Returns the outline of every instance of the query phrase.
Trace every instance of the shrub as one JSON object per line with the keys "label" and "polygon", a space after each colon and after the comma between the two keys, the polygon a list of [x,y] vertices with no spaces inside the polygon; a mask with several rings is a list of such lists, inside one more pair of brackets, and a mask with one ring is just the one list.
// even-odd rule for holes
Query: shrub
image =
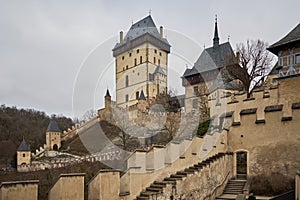
{"label": "shrub", "polygon": [[273,172],[269,174],[262,174],[255,176],[251,177],[250,180],[251,192],[257,195],[266,195],[270,196],[277,195],[287,192],[293,189],[294,187],[294,180],[278,172]]}
{"label": "shrub", "polygon": [[205,134],[208,130],[210,124],[210,120],[207,120],[199,124],[197,131],[197,135],[200,136],[206,135]]}

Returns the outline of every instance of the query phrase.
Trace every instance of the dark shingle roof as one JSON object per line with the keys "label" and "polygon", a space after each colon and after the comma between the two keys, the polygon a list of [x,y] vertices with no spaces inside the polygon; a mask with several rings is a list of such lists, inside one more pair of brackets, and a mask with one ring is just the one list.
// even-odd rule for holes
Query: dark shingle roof
{"label": "dark shingle roof", "polygon": [[20,145],[17,150],[18,151],[30,151],[30,150],[24,138],[23,139]]}
{"label": "dark shingle roof", "polygon": [[269,47],[268,50],[269,50],[274,53],[277,52],[276,49],[276,48],[292,42],[295,42],[300,40],[300,22],[297,26],[284,37]]}
{"label": "dark shingle roof", "polygon": [[224,67],[228,65],[234,64],[236,61],[234,53],[229,42],[227,42],[217,46],[211,47],[204,50],[194,65],[192,69],[188,69],[184,72],[183,77],[185,77],[196,74],[212,70],[217,69]]}
{"label": "dark shingle roof", "polygon": [[145,100],[146,99],[144,94],[143,90],[142,90],[139,97],[139,100]]}
{"label": "dark shingle roof", "polygon": [[[155,37],[169,45],[169,44],[166,38],[161,38],[157,28],[150,14],[149,16],[148,16],[133,24],[127,33],[124,39],[124,44],[130,40],[132,40],[141,36],[147,33]],[[114,48],[115,49],[122,45],[119,43],[117,43]]]}
{"label": "dark shingle roof", "polygon": [[209,91],[210,93],[218,89],[234,90],[238,89],[238,86],[237,86],[235,81],[231,78],[229,73],[226,70],[222,72],[224,73],[219,73],[215,81],[211,87],[210,86]]}
{"label": "dark shingle roof", "polygon": [[61,132],[61,130],[59,128],[57,123],[55,122],[57,121],[51,120],[48,126],[47,131],[48,132]]}
{"label": "dark shingle roof", "polygon": [[110,97],[111,97],[111,96],[108,89],[107,88],[106,95],[104,96]]}

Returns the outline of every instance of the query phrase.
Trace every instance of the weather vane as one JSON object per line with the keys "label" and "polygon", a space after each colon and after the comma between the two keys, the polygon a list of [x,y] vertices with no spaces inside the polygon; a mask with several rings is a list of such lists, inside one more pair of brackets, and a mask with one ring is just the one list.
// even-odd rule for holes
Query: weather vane
{"label": "weather vane", "polygon": [[217,13],[215,16],[215,22],[217,22]]}
{"label": "weather vane", "polygon": [[153,10],[149,9],[149,15],[151,15],[151,11]]}
{"label": "weather vane", "polygon": [[228,43],[230,39],[230,35],[228,35]]}

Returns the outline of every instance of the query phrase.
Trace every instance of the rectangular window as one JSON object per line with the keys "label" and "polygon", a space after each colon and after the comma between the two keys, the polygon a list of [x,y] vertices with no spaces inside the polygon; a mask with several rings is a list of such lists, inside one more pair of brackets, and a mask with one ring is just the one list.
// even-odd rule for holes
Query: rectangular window
{"label": "rectangular window", "polygon": [[140,56],[140,64],[142,64],[142,56]]}
{"label": "rectangular window", "polygon": [[154,49],[154,53],[157,53],[157,51],[158,50]]}
{"label": "rectangular window", "polygon": [[137,49],[137,53],[139,53],[139,49]]}
{"label": "rectangular window", "polygon": [[295,64],[300,64],[300,54],[297,54],[295,57]]}
{"label": "rectangular window", "polygon": [[139,99],[139,91],[137,91],[136,94],[136,99]]}
{"label": "rectangular window", "polygon": [[129,57],[131,57],[131,55],[133,54],[129,53]]}
{"label": "rectangular window", "polygon": [[127,93],[125,96],[125,101],[128,102],[129,101],[129,97]]}
{"label": "rectangular window", "polygon": [[198,86],[194,86],[193,89],[194,95],[198,95],[199,93],[199,91]]}
{"label": "rectangular window", "polygon": [[134,66],[138,65],[137,64],[137,59],[134,59]]}
{"label": "rectangular window", "polygon": [[126,76],[125,80],[126,78],[125,83],[126,87],[128,87],[129,83],[129,78],[127,74]]}
{"label": "rectangular window", "polygon": [[160,59],[158,59],[158,65],[160,65]]}
{"label": "rectangular window", "polygon": [[154,64],[156,64],[156,58],[154,56]]}

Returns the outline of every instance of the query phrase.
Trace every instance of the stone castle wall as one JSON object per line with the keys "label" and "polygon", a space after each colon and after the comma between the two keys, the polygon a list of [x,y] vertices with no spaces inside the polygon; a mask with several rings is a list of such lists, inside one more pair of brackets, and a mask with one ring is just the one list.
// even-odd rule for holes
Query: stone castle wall
{"label": "stone castle wall", "polygon": [[79,173],[75,173],[77,174],[61,174],[58,180],[50,190],[49,189],[48,196],[48,200],[59,200],[57,199],[66,200],[83,200],[84,198],[84,178],[85,174]]}
{"label": "stone castle wall", "polygon": [[38,185],[39,181],[37,180],[33,180],[29,181],[24,181],[6,182],[2,182],[0,186],[0,200],[14,200],[18,199],[27,200],[37,200],[38,198]]}

